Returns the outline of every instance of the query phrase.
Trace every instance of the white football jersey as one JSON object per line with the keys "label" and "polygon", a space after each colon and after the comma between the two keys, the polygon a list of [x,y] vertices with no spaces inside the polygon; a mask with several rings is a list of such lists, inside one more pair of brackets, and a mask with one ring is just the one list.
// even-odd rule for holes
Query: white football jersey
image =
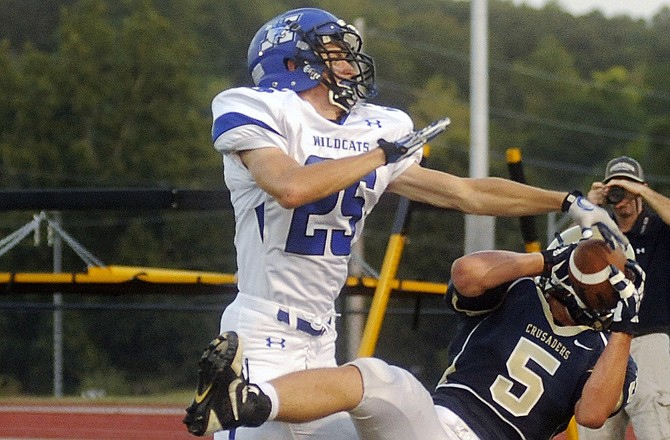
{"label": "white football jersey", "polygon": [[225,183],[230,191],[236,219],[235,244],[237,252],[239,292],[297,308],[321,317],[331,312],[347,276],[352,243],[359,237],[366,217],[390,183],[413,163],[421,160],[421,148],[412,156],[396,163],[380,167],[353,185],[321,200],[293,209],[286,209],[259,187],[241,161],[238,151],[271,147],[278,148],[301,164],[305,164],[357,155],[376,148],[378,139],[394,140],[412,131],[412,121],[404,111],[366,103],[358,103],[342,123],[336,123],[325,119],[293,91],[258,88],[234,88],[221,93],[212,100],[214,147],[223,154]]}

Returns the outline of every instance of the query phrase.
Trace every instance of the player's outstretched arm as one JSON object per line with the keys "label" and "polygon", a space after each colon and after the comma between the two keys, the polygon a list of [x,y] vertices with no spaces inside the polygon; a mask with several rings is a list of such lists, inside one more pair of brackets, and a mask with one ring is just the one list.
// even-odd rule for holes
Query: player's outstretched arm
{"label": "player's outstretched arm", "polygon": [[629,243],[606,211],[590,202],[577,191],[567,193],[543,189],[496,177],[478,178],[463,178],[443,172],[422,167],[416,164],[407,169],[403,174],[390,185],[389,190],[409,199],[443,208],[454,209],[470,214],[512,217],[534,215],[558,211],[567,212],[581,228],[586,239],[590,236],[592,227],[605,228],[616,241],[623,245]]}
{"label": "player's outstretched arm", "polygon": [[433,169],[422,167],[417,164],[410,167],[390,185],[389,190],[409,199],[443,208],[454,209],[470,214],[504,216],[513,216],[532,215],[550,212],[559,211],[567,194],[534,187],[509,180],[495,177],[477,179],[460,177]]}

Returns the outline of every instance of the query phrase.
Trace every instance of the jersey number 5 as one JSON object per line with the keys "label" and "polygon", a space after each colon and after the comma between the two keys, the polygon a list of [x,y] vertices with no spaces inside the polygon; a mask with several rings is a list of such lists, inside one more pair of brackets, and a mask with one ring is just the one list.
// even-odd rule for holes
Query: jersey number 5
{"label": "jersey number 5", "polygon": [[515,382],[502,375],[498,375],[490,389],[493,399],[513,415],[518,417],[527,416],[539,400],[544,392],[544,385],[540,376],[527,367],[531,360],[552,375],[556,372],[560,364],[558,360],[537,345],[525,338],[521,338],[505,364],[510,378],[526,388],[518,397],[510,391]]}

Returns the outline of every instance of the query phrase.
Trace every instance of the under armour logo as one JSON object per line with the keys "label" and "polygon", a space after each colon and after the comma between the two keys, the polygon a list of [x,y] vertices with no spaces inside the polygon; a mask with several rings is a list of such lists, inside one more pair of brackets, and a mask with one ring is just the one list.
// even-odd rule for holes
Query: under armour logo
{"label": "under armour logo", "polygon": [[282,349],[286,348],[286,340],[283,338],[277,338],[270,337],[266,338],[266,346],[270,348],[271,348],[275,345],[279,345]]}
{"label": "under armour logo", "polygon": [[637,248],[636,247],[635,252],[637,255],[644,254],[645,252],[645,248]]}
{"label": "under armour logo", "polygon": [[379,128],[382,128],[382,125],[380,120],[373,120],[367,119],[366,122],[368,127],[372,127],[375,126]]}

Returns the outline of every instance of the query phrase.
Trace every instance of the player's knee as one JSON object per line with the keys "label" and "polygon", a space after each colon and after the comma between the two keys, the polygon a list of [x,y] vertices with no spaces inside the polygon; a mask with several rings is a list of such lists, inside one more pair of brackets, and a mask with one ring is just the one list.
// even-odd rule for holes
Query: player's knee
{"label": "player's knee", "polygon": [[364,389],[374,387],[380,385],[387,385],[396,382],[397,375],[393,367],[380,359],[374,358],[360,358],[348,364],[356,366],[360,372],[363,382]]}

